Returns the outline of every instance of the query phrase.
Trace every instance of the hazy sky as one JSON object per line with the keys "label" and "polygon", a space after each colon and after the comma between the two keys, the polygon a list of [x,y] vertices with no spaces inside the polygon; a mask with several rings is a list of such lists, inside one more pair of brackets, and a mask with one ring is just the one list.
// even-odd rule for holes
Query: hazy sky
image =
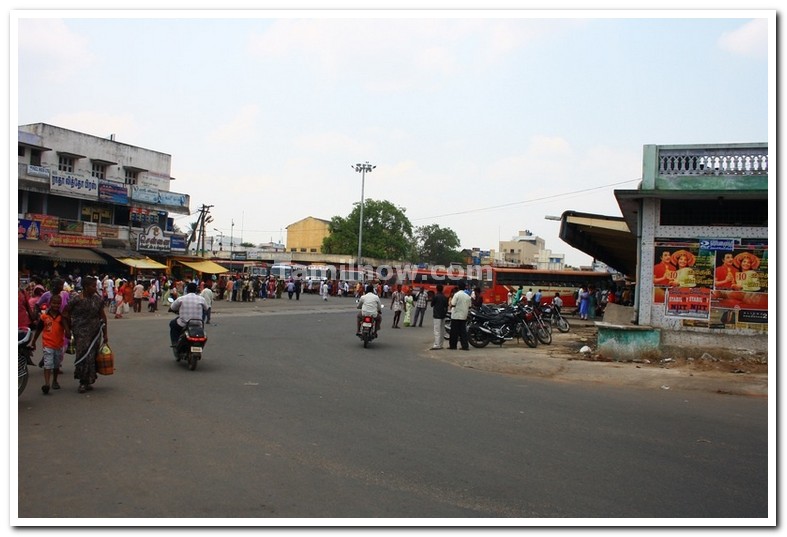
{"label": "hazy sky", "polygon": [[[414,226],[437,224],[454,230],[466,248],[498,249],[498,242],[527,229],[544,238],[553,253],[565,253],[568,264],[589,264],[592,259],[558,239],[559,223],[543,218],[570,210],[620,216],[613,190],[636,188],[642,172],[642,145],[765,142],[769,141],[768,12],[668,12],[644,18],[645,12],[356,11],[72,12],[15,11],[11,15],[12,82],[18,57],[18,89],[17,124],[46,123],[173,155],[171,190],[190,194],[192,210],[211,203],[214,226],[229,236],[234,218],[234,236],[256,243],[286,239],[286,226],[308,216],[326,219],[348,215],[361,197],[361,175],[350,167],[365,160],[377,166],[365,179],[365,198],[388,200],[405,210]],[[196,218],[177,217],[181,229]]]}

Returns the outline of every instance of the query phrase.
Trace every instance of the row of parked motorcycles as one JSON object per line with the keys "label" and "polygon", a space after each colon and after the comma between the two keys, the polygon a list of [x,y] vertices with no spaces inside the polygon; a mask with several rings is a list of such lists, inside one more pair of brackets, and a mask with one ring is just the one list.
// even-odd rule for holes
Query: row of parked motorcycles
{"label": "row of parked motorcycles", "polygon": [[[500,345],[513,339],[522,340],[531,348],[535,348],[539,343],[546,344],[551,344],[553,327],[564,333],[570,331],[570,324],[561,313],[560,308],[554,304],[530,305],[520,303],[512,306],[506,305],[483,305],[479,308],[470,310],[467,321],[467,331],[469,344],[477,348],[483,348],[490,343]],[[445,338],[449,339],[451,319],[449,315],[446,320]]]}

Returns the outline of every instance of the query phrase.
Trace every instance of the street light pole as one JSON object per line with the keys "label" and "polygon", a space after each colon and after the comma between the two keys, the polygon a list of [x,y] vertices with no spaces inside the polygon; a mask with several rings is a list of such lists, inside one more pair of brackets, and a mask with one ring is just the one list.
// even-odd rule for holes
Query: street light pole
{"label": "street light pole", "polygon": [[362,176],[361,199],[360,206],[359,229],[358,246],[357,263],[359,267],[361,263],[362,245],[363,216],[364,204],[364,195],[365,173],[371,173],[376,166],[371,164],[367,161],[363,164],[359,163],[351,166],[356,172],[360,172]]}

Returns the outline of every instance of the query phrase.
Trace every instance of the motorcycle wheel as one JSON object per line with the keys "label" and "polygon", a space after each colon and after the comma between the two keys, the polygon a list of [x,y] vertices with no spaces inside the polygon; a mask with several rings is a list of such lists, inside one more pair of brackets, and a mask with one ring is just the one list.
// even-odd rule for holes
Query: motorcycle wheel
{"label": "motorcycle wheel", "polygon": [[19,363],[18,391],[18,396],[21,396],[26,387],[28,380],[29,374],[26,357],[21,357]]}
{"label": "motorcycle wheel", "polygon": [[532,348],[536,348],[538,344],[538,340],[535,335],[531,327],[526,324],[523,328],[522,337],[527,345]]}
{"label": "motorcycle wheel", "polygon": [[543,323],[538,323],[535,327],[535,332],[536,336],[541,343],[546,344],[551,344],[552,340],[552,336],[551,331],[549,331]]}
{"label": "motorcycle wheel", "polygon": [[468,340],[469,344],[476,348],[483,348],[487,346],[490,341],[488,337],[481,331],[474,326],[470,326],[468,329]]}
{"label": "motorcycle wheel", "polygon": [[562,317],[558,317],[557,326],[558,330],[563,333],[565,333],[569,332],[570,328],[570,324],[569,323],[566,319],[561,316]]}
{"label": "motorcycle wheel", "polygon": [[364,333],[363,336],[363,344],[364,348],[367,348],[370,340],[369,334],[368,333]]}
{"label": "motorcycle wheel", "polygon": [[198,358],[194,353],[189,353],[188,360],[188,366],[189,370],[194,370],[197,368]]}

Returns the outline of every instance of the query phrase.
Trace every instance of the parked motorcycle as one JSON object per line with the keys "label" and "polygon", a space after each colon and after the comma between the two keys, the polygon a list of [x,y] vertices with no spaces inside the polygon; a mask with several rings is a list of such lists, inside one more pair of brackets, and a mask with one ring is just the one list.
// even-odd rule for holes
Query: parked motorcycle
{"label": "parked motorcycle", "polygon": [[562,315],[560,307],[553,303],[551,304],[545,304],[540,307],[541,315],[549,327],[555,326],[560,332],[565,333],[570,331],[570,324]]}
{"label": "parked motorcycle", "polygon": [[187,360],[189,370],[196,370],[198,362],[202,356],[204,347],[207,341],[207,337],[202,320],[196,319],[191,319],[183,329],[173,350],[176,361]]}
{"label": "parked motorcycle", "polygon": [[26,387],[29,375],[28,364],[30,361],[32,352],[28,345],[32,338],[33,333],[31,329],[27,328],[18,328],[18,397],[22,394]]}
{"label": "parked motorcycle", "polygon": [[543,318],[538,307],[534,307],[529,305],[523,305],[518,307],[520,317],[530,329],[539,341],[544,344],[551,344],[552,340],[552,333],[550,327]]}
{"label": "parked motorcycle", "polygon": [[491,343],[501,345],[506,341],[514,339],[523,339],[529,347],[535,347],[539,344],[537,337],[523,317],[519,307],[482,307],[477,310],[471,310],[467,323],[468,342],[476,348],[482,348]]}

